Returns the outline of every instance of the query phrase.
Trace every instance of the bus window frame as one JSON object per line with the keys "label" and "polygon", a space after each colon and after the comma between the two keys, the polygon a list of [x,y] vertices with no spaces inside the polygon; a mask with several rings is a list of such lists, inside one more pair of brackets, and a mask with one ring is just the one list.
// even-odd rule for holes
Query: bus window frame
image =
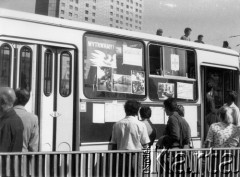
{"label": "bus window frame", "polygon": [[[43,69],[44,73],[43,75],[44,79],[43,77],[44,80],[43,85],[43,89],[44,95],[48,97],[49,96],[52,94],[53,90],[53,68],[54,58],[54,54],[52,50],[48,49],[44,52],[44,71]],[[48,81],[45,79],[45,73],[46,75],[45,70],[46,65],[47,67],[48,62],[46,62],[46,55],[49,51],[51,54],[51,59],[50,64],[51,64],[50,66],[51,74],[49,83],[50,81],[50,92],[48,93],[47,94],[46,89],[47,91],[45,83],[46,82]]]}
{"label": "bus window frame", "polygon": [[[21,70],[22,68],[22,63],[23,65],[22,58],[22,52],[24,48],[25,48],[29,49],[30,53],[30,69],[29,84],[29,88],[28,92],[31,92],[32,86],[32,77],[33,73],[32,72],[33,52],[32,48],[26,45],[22,46],[19,52],[19,74],[18,72],[19,76],[19,84],[20,88],[22,88],[21,81],[21,77],[22,77],[20,72],[23,70]],[[25,87],[24,89],[26,89]]]}
{"label": "bus window frame", "polygon": [[[198,87],[199,86],[198,73],[198,65],[196,49],[188,47],[173,45],[161,43],[153,42],[150,41],[147,46],[148,56],[147,55],[148,60],[148,64],[147,68],[148,72],[148,95],[150,100],[154,102],[158,102],[163,100],[152,99],[149,95],[150,89],[150,87],[149,82],[150,78],[164,79],[169,80],[175,80],[191,82],[195,82],[196,84],[196,91],[197,89],[196,95],[196,99],[190,100],[185,99],[181,99],[174,97],[177,100],[181,102],[188,103],[197,103],[199,99],[199,91],[200,91]],[[164,72],[164,47],[170,47],[180,49],[187,51],[191,51],[194,53],[195,67],[195,78],[190,78],[181,76],[177,76],[165,75]],[[160,47],[161,49],[162,54],[160,57],[160,62],[162,71],[162,75],[158,75],[150,74],[150,57],[149,46],[152,45],[156,45]],[[187,64],[187,59],[186,61],[186,66]]]}
{"label": "bus window frame", "polygon": [[[108,34],[99,32],[98,33],[90,32],[86,32],[83,34],[82,47],[83,45],[82,59],[83,57],[82,66],[82,72],[83,70],[82,78],[83,84],[82,88],[83,90],[82,92],[84,96],[86,99],[95,100],[110,100],[108,101],[115,100],[121,100],[134,99],[140,101],[144,101],[147,99],[148,95],[148,74],[146,54],[146,45],[144,40],[143,39],[127,37],[128,36],[121,36],[112,34]],[[85,64],[84,64],[87,48],[86,41],[86,36],[89,36],[87,35],[92,36],[90,35],[100,37],[103,39],[109,38],[113,38],[121,40],[126,40],[133,41],[141,43],[142,47],[142,62],[143,66],[142,67],[145,74],[145,94],[143,98],[120,98],[108,97],[104,98],[100,97],[96,97],[92,98],[87,96],[85,92],[85,86],[84,73],[84,68]],[[126,94],[128,93],[124,93],[122,94]],[[141,94],[140,96],[142,96]]]}
{"label": "bus window frame", "polygon": [[10,45],[7,43],[3,43],[2,45],[1,43],[0,50],[3,50],[1,49],[5,47],[5,46],[9,47],[10,54],[9,57],[9,61],[10,59],[9,64],[9,70],[8,74],[10,77],[8,79],[8,84],[7,82],[9,88],[11,84],[11,78],[12,66],[11,68],[12,62],[13,50],[11,46],[12,45]]}
{"label": "bus window frame", "polygon": [[[60,54],[60,64],[59,68],[60,72],[58,73],[60,73],[59,78],[59,94],[63,97],[67,97],[71,95],[72,91],[72,71],[73,67],[72,69],[73,65],[72,67],[73,57],[74,57],[69,51],[65,50],[63,50]],[[63,58],[62,55],[64,54],[68,54],[69,56],[70,62],[69,67],[70,65],[70,69],[69,73],[70,73],[69,81],[70,79],[69,84],[69,93],[67,95],[63,95],[61,92],[62,86],[61,88],[62,82],[62,62]]]}

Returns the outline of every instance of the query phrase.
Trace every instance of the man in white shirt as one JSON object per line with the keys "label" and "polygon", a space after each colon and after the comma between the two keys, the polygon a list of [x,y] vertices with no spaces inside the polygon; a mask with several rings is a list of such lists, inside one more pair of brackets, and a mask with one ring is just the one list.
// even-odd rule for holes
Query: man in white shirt
{"label": "man in white shirt", "polygon": [[[140,108],[140,103],[134,100],[130,100],[125,103],[124,107],[126,115],[126,117],[118,122],[115,123],[113,127],[112,134],[111,142],[113,147],[111,148],[114,150],[141,150],[144,148],[148,148],[148,143],[149,145],[150,141],[147,130],[146,125],[142,122],[138,120],[138,112]],[[142,165],[140,162],[142,161],[137,157],[138,158],[135,162],[135,153],[130,156],[129,157],[129,153],[126,153],[126,155],[119,154],[119,169],[118,171],[120,176],[124,175],[125,176],[134,176],[134,171],[138,171],[137,173],[140,174],[140,170]],[[123,171],[123,163],[125,167],[125,174]],[[137,163],[137,169],[134,168],[136,163]],[[130,162],[130,157],[131,157],[132,160]],[[131,166],[131,169],[129,169],[129,166]]]}

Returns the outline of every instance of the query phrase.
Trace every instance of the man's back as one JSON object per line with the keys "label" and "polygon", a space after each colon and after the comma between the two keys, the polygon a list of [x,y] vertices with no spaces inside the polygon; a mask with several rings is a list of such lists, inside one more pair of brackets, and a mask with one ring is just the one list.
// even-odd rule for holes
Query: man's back
{"label": "man's back", "polygon": [[23,137],[23,125],[21,120],[14,110],[12,109],[9,110],[9,111],[0,118],[0,152],[20,152],[22,151]]}
{"label": "man's back", "polygon": [[39,131],[38,133],[38,117],[35,115],[26,111],[26,109],[22,106],[18,105],[14,107],[14,109],[17,114],[21,119],[23,123],[24,128],[23,135],[23,147],[22,151],[25,152],[31,151],[30,152],[38,151]]}
{"label": "man's back", "polygon": [[112,138],[111,142],[114,144],[117,144],[117,149],[120,150],[140,150],[142,149],[142,145],[147,144],[150,142],[145,124],[141,122],[136,118],[138,117],[131,116],[127,116],[127,117],[118,122],[114,124],[113,129]]}

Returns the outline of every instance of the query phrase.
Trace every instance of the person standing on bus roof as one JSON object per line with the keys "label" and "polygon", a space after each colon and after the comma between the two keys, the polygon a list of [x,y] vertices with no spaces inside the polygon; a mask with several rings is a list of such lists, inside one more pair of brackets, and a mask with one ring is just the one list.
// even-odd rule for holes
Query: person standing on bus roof
{"label": "person standing on bus roof", "polygon": [[204,44],[203,39],[203,35],[198,35],[198,39],[193,42],[195,42]]}
{"label": "person standing on bus roof", "polygon": [[34,152],[38,151],[39,133],[38,121],[38,117],[35,115],[31,113],[27,112],[27,111],[24,106],[26,105],[29,100],[30,96],[29,92],[27,90],[23,89],[17,89],[15,92],[17,98],[14,105],[14,109],[17,114],[21,119],[23,123],[24,127],[23,136],[23,143],[22,152]]}
{"label": "person standing on bus roof", "polygon": [[226,107],[228,107],[232,109],[233,124],[237,126],[240,126],[240,113],[239,109],[234,102],[236,101],[237,97],[238,96],[236,91],[229,91],[227,97],[227,103],[222,106],[218,111],[219,112]]}
{"label": "person standing on bus roof", "polygon": [[182,40],[191,41],[190,37],[189,37],[191,33],[192,29],[188,27],[186,29],[185,27],[184,33],[183,37],[182,35],[180,39]]}
{"label": "person standing on bus roof", "polygon": [[160,27],[159,29],[157,29],[156,35],[161,36],[163,35],[163,31]]}
{"label": "person standing on bus roof", "polygon": [[24,130],[23,124],[20,118],[16,113],[13,108],[13,105],[16,99],[16,94],[15,96],[14,90],[8,87],[0,87],[0,152],[20,152],[22,151],[23,141],[23,128]]}
{"label": "person standing on bus roof", "polygon": [[223,48],[231,49],[231,47],[229,45],[228,41],[223,41]]}

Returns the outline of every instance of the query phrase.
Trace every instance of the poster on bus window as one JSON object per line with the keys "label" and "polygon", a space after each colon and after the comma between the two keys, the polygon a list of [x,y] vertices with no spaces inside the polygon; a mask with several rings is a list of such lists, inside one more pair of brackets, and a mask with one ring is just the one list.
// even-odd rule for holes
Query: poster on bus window
{"label": "poster on bus window", "polygon": [[126,46],[128,45],[123,45],[123,64],[129,65],[138,66],[142,67],[142,49],[130,47]]}
{"label": "poster on bus window", "polygon": [[97,90],[100,91],[107,91],[111,92],[112,90],[112,68],[108,67],[98,67],[97,70]]}
{"label": "poster on bus window", "polygon": [[132,93],[138,95],[145,95],[145,72],[143,71],[138,71],[132,70],[131,72],[132,88]]}
{"label": "poster on bus window", "polygon": [[94,77],[89,77],[89,75],[95,75],[96,73],[96,69],[93,68],[100,67],[105,67],[116,68],[116,42],[115,40],[103,39],[95,37],[88,37],[87,40],[87,59],[85,63],[85,72],[84,77],[85,79],[92,78]]}
{"label": "poster on bus window", "polygon": [[158,86],[158,91],[157,89],[158,99],[160,100],[164,100],[170,97],[174,97],[174,83],[160,83],[159,81]]}
{"label": "poster on bus window", "polygon": [[114,92],[125,93],[131,93],[132,88],[131,85],[131,76],[129,75],[123,75],[117,74],[113,74],[113,90]]}
{"label": "poster on bus window", "polygon": [[187,83],[177,82],[177,98],[184,99],[188,99],[193,100],[193,84],[189,83]]}

